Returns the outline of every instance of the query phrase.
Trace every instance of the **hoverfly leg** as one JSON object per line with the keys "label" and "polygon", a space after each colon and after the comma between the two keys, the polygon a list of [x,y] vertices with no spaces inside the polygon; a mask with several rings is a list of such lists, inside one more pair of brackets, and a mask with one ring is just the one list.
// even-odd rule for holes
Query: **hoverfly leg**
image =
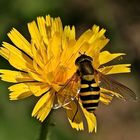
{"label": "hoverfly leg", "polygon": [[54,103],[52,108],[54,109],[58,109],[62,107],[62,103],[61,105],[58,101],[57,93],[55,91],[55,96]]}

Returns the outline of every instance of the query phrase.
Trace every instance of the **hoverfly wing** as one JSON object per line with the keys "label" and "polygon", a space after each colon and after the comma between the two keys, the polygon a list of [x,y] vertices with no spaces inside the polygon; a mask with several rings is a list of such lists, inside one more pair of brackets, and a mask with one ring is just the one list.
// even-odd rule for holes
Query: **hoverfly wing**
{"label": "hoverfly wing", "polygon": [[54,108],[55,109],[62,107],[65,107],[66,106],[73,100],[77,97],[80,86],[79,75],[78,77],[77,73],[73,73],[75,74],[69,79],[67,81],[62,87],[56,94],[57,99],[57,103],[55,103]]}
{"label": "hoverfly wing", "polygon": [[100,83],[99,83],[101,88],[102,88],[112,91],[121,95],[122,95],[123,98],[121,99],[128,100],[135,100],[137,99],[136,95],[131,89],[124,85],[118,82],[112,78],[108,76],[103,74],[100,72],[96,70],[95,70],[99,77],[99,79]]}

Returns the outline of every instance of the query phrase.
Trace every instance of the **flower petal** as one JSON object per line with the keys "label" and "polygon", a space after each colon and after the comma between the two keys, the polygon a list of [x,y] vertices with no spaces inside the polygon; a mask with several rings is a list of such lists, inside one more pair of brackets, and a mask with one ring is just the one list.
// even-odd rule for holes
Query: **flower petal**
{"label": "flower petal", "polygon": [[[19,97],[23,94],[25,93],[23,92],[29,92],[34,95],[36,96],[40,96],[44,93],[48,91],[50,87],[46,84],[41,83],[37,82],[27,82],[25,83],[21,83],[13,85],[9,87],[9,90],[13,92],[10,93],[10,99],[13,100],[17,100],[21,98]],[[15,99],[15,94],[13,93],[17,92],[20,94],[16,94],[16,98]]]}
{"label": "flower petal", "polygon": [[[75,42],[75,40],[71,40],[68,45],[67,48],[67,50],[64,49],[63,53],[62,54],[61,61],[62,59],[62,64],[64,64],[64,66],[68,67],[69,70],[70,68],[70,73],[74,73],[76,69],[75,62],[76,58],[79,57],[79,52],[81,53],[85,53],[82,51],[85,51],[87,47],[84,45],[92,35],[92,34],[91,30],[88,30],[82,34],[79,39]],[[72,76],[72,75],[73,74],[69,75]]]}
{"label": "flower petal", "polygon": [[[32,49],[33,56],[36,61],[37,63],[38,61],[36,60],[40,59],[39,60],[43,62],[41,63],[46,63],[47,59],[47,48],[45,43],[47,38],[46,30],[42,30],[45,28],[45,19],[43,17],[39,17],[37,18],[38,24],[38,28],[35,21],[34,23],[34,21],[28,24],[29,31],[31,36],[32,46],[31,51]],[[48,40],[47,41],[48,43]]]}
{"label": "flower petal", "polygon": [[[61,35],[57,33],[56,32],[50,41],[48,45],[48,48],[50,48],[50,50],[53,54],[54,57],[58,59],[59,59],[62,52],[62,48],[61,39]],[[58,60],[57,59],[57,61],[58,61]]]}
{"label": "flower petal", "polygon": [[47,36],[46,27],[46,22],[44,18],[45,17],[38,17],[37,20],[39,31],[41,35],[43,38],[44,40]]}
{"label": "flower petal", "polygon": [[99,69],[99,72],[100,70],[103,74],[107,75],[111,74],[124,73],[129,73],[130,71],[130,66],[132,65],[128,64],[119,64],[117,65],[113,65],[104,67]]}
{"label": "flower petal", "polygon": [[48,39],[52,37],[53,37],[54,33],[57,32],[61,34],[63,30],[63,28],[61,20],[59,17],[55,18],[51,18],[49,14],[48,16],[47,14],[46,19],[47,31]]}
{"label": "flower petal", "polygon": [[[62,53],[61,57],[60,61],[61,60],[62,65],[67,66],[69,66],[69,64],[73,64],[72,61],[73,63],[72,59],[73,55],[74,55],[73,51],[74,52],[76,48],[75,45],[76,41],[74,40],[69,41],[69,42],[65,40],[67,39],[63,39],[63,40],[62,44],[63,42],[62,46],[64,49]],[[74,60],[75,58],[76,57],[73,58]]]}
{"label": "flower petal", "polygon": [[[78,106],[74,101],[72,102],[66,106],[70,109],[66,109],[66,114],[67,112],[68,119],[71,125],[71,127],[77,130],[83,130],[84,129],[83,124],[82,117],[80,112],[80,108],[79,110],[78,107]],[[78,109],[78,111],[76,110]]]}
{"label": "flower petal", "polygon": [[95,54],[96,56],[98,52],[99,55],[100,52],[105,46],[109,41],[110,40],[106,38],[102,39],[98,38],[100,39],[95,40],[91,45],[90,43],[90,46],[86,52],[88,55],[94,58]]}
{"label": "flower petal", "polygon": [[106,105],[109,105],[111,102],[113,98],[113,95],[109,94],[111,95],[107,94],[105,94],[101,92],[100,95],[100,99],[99,100]]}
{"label": "flower petal", "polygon": [[[47,60],[47,54],[45,49],[43,49],[44,48],[42,44],[42,49],[40,51],[40,48],[36,48],[36,44],[35,43],[32,43],[32,53],[33,53],[33,57],[34,59],[33,59],[33,64],[36,63],[40,68],[42,68],[43,70],[44,66]],[[44,52],[42,52],[44,50]],[[42,51],[41,51],[42,50]],[[42,53],[41,52],[42,52]],[[46,56],[46,57],[45,56]]]}
{"label": "flower petal", "polygon": [[41,43],[39,42],[42,42],[42,38],[37,26],[36,22],[34,21],[30,23],[28,23],[28,29],[31,36],[32,41],[35,42],[37,48],[40,48]]}
{"label": "flower petal", "polygon": [[1,80],[3,80],[4,81],[16,83],[21,82],[29,81],[33,81],[35,80],[31,77],[30,77],[28,73],[18,71],[6,70],[0,70],[0,72],[1,76],[0,74]]}
{"label": "flower petal", "polygon": [[19,50],[15,47],[9,44],[10,43],[3,42],[3,46],[5,46],[1,48],[0,53],[3,57],[3,53],[4,55],[11,65],[16,68],[20,70],[25,71],[31,70],[33,71],[34,69],[32,65],[32,60],[25,54]]}
{"label": "flower petal", "polygon": [[16,84],[11,86],[8,88],[11,92],[9,96],[10,98],[10,100],[17,100],[25,98],[31,96],[32,94],[27,85],[23,83],[19,83],[21,84]]}
{"label": "flower petal", "polygon": [[46,92],[48,92],[48,91],[50,88],[48,84],[44,83],[37,82],[33,82],[31,83],[27,83],[28,86],[30,91],[36,96],[40,96]]}
{"label": "flower petal", "polygon": [[97,129],[97,125],[96,116],[92,113],[88,112],[85,108],[84,109],[81,103],[80,104],[81,108],[85,117],[87,121],[89,133],[93,132],[93,130],[94,130],[96,134]]}
{"label": "flower petal", "polygon": [[69,56],[67,60],[68,63],[72,62],[70,63],[74,64],[75,60],[79,55],[79,52],[82,53],[84,52],[80,52],[80,49],[83,44],[88,41],[88,40],[92,35],[92,34],[91,30],[88,30],[82,34],[79,38],[76,43],[72,48],[71,51],[71,56],[69,53]]}
{"label": "flower petal", "polygon": [[35,81],[44,82],[43,78],[42,80],[42,75],[40,75],[37,73],[29,71],[29,76],[30,74],[31,78],[32,76]]}
{"label": "flower petal", "polygon": [[32,116],[37,117],[37,119],[39,119],[42,123],[46,117],[47,117],[53,106],[53,105],[55,94],[54,95],[51,91],[49,92],[48,92],[40,98],[36,105],[35,106],[32,113]]}
{"label": "flower petal", "polygon": [[114,59],[123,55],[126,55],[123,53],[117,53],[111,54],[111,53],[107,51],[104,51],[100,53],[99,57],[100,65],[104,64],[113,60]]}
{"label": "flower petal", "polygon": [[17,31],[14,27],[10,33],[8,33],[8,35],[11,40],[16,46],[27,54],[32,57],[31,46],[31,44]]}
{"label": "flower petal", "polygon": [[101,88],[101,92],[104,93],[106,93],[111,96],[115,96],[120,99],[123,100],[125,100],[125,98],[120,94],[110,90],[104,89],[106,88]]}
{"label": "flower petal", "polygon": [[93,35],[92,33],[92,37],[88,40],[90,41],[88,41],[91,45],[94,41],[95,43],[95,40],[102,38],[103,38],[104,34],[106,31],[105,29],[101,29],[99,32],[99,26],[95,25],[94,25],[92,29]]}
{"label": "flower petal", "polygon": [[26,98],[32,95],[33,94],[29,91],[25,91],[23,89],[21,93],[21,91],[15,91],[11,92],[9,96],[10,100],[17,100]]}
{"label": "flower petal", "polygon": [[66,39],[71,40],[75,40],[75,27],[73,25],[71,30],[70,26],[65,26],[64,29],[64,34]]}
{"label": "flower petal", "polygon": [[61,56],[62,62],[65,62],[72,54],[74,49],[73,45],[74,46],[76,42],[75,37],[75,27],[73,26],[71,30],[70,27],[71,26],[65,26],[64,31],[62,35],[62,47],[63,51]]}
{"label": "flower petal", "polygon": [[71,56],[68,60],[69,64],[71,61],[71,64],[75,64],[74,63],[76,59],[79,55],[79,52],[82,53],[86,52],[86,54],[92,57],[94,57],[97,52],[99,53],[102,48],[107,44],[109,40],[107,38],[103,37],[104,35],[105,30],[103,29],[102,28],[99,32],[98,28],[98,26],[95,30],[94,28],[94,31],[90,30],[88,30],[80,36],[80,37],[77,41],[73,48],[72,55],[69,56]]}

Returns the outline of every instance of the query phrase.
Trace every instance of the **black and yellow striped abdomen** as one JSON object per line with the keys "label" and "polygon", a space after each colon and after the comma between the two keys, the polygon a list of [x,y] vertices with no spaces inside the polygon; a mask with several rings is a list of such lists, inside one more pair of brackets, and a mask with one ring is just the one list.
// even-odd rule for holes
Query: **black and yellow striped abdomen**
{"label": "black and yellow striped abdomen", "polygon": [[88,111],[91,112],[93,112],[98,106],[100,95],[100,89],[96,82],[95,82],[94,78],[87,78],[90,77],[94,77],[94,75],[85,75],[87,76],[83,75],[85,76],[81,77],[81,84],[80,93],[79,91],[80,98],[82,102],[83,107]]}

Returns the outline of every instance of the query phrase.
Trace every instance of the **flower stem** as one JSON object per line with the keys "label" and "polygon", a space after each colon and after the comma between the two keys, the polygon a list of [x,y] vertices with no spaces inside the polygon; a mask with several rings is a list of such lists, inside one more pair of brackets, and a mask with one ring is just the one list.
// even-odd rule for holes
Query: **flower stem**
{"label": "flower stem", "polygon": [[52,111],[51,111],[46,119],[42,122],[40,130],[40,135],[38,140],[48,140],[48,138],[47,138],[49,133],[49,129],[53,124],[51,122]]}

